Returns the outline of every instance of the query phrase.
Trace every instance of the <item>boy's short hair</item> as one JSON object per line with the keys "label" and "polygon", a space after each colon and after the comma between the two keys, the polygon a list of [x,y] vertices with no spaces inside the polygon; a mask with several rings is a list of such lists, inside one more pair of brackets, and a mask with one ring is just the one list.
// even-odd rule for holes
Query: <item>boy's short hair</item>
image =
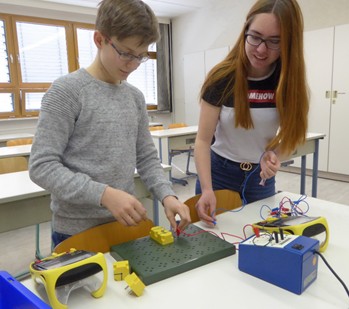
{"label": "boy's short hair", "polygon": [[117,40],[121,41],[127,38],[136,36],[140,38],[140,45],[149,45],[159,40],[160,36],[158,21],[153,11],[147,4],[140,0],[102,0],[99,4],[95,27],[99,31],[104,35],[110,38],[115,36]]}

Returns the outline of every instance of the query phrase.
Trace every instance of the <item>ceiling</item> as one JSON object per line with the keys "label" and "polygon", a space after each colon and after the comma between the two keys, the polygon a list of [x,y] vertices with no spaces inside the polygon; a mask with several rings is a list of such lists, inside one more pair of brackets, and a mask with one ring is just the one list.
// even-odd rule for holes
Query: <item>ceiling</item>
{"label": "ceiling", "polygon": [[[161,17],[173,18],[199,9],[207,6],[217,0],[142,0],[146,3],[154,10],[156,16]],[[96,8],[100,0],[40,0],[47,2],[58,3],[71,5],[92,8]]]}

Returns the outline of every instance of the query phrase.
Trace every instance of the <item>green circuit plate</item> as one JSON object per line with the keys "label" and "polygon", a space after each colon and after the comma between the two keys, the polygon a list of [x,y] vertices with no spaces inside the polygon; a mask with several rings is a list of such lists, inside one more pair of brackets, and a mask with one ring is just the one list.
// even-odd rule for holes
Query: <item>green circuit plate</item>
{"label": "green circuit plate", "polygon": [[190,225],[185,231],[186,235],[181,235],[178,237],[174,237],[174,243],[166,245],[159,244],[148,236],[117,245],[112,246],[110,253],[117,261],[128,260],[132,270],[135,272],[145,285],[151,284],[178,274],[209,263],[228,256],[235,254],[235,246],[212,234],[203,230],[195,225]]}

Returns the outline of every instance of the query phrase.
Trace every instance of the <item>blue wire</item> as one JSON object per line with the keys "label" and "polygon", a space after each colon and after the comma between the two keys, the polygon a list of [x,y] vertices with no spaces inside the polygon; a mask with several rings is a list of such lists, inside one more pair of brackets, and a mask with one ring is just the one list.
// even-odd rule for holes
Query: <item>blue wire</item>
{"label": "blue wire", "polygon": [[262,158],[265,153],[264,151],[260,157],[259,162],[255,169],[248,175],[244,181],[243,186],[242,192],[241,195],[242,195],[243,207],[247,204],[247,201],[245,197],[245,190],[247,182],[253,173],[260,167],[260,163]]}
{"label": "blue wire", "polygon": [[[243,184],[243,188],[241,193],[242,197],[242,205],[240,208],[232,210],[229,210],[222,208],[219,209],[220,210],[228,212],[238,212],[240,211],[246,206],[247,202],[246,198],[245,197],[244,193],[246,186],[248,180],[255,171],[259,168],[260,164],[261,163],[258,163],[258,164],[255,168],[245,179]],[[213,210],[215,211],[212,211],[211,215],[212,219],[214,215],[218,209]],[[259,161],[260,162],[265,152],[264,151],[259,160]],[[214,222],[213,222],[214,224],[216,223]]]}
{"label": "blue wire", "polygon": [[[237,209],[232,210],[228,210],[223,208],[221,208],[218,210],[233,212],[238,212],[242,210],[246,205],[248,203],[245,197],[245,194],[244,194],[247,182],[253,173],[259,168],[260,164],[260,162],[262,158],[265,153],[264,151],[260,157],[258,165],[255,168],[245,179],[243,183],[243,188],[241,193],[242,199],[242,203],[243,203],[241,207]],[[211,217],[213,218],[213,215],[216,213],[217,209],[211,213]],[[214,224],[216,223],[214,222],[213,222]]]}

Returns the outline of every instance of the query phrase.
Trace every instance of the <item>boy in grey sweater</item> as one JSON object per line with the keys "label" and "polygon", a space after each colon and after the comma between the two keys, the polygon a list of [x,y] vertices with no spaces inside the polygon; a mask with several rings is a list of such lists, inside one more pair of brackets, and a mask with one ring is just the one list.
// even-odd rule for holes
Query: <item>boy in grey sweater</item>
{"label": "boy in grey sweater", "polygon": [[176,214],[181,218],[178,228],[182,231],[190,222],[189,208],[175,197],[171,184],[166,178],[157,155],[156,149],[148,129],[148,120],[145,101],[142,92],[125,81],[130,73],[137,69],[140,64],[148,59],[148,46],[159,39],[158,22],[152,10],[141,0],[103,0],[98,10],[94,40],[98,50],[95,60],[88,68],[81,69],[60,78],[54,82],[43,98],[42,105],[30,158],[30,176],[33,181],[51,193],[51,201],[53,233],[52,238],[55,245],[72,235],[96,225],[116,220],[125,225],[136,225],[147,217],[145,207],[133,196],[135,189],[134,178],[135,168],[148,189],[164,206],[165,213],[172,227],[176,229]]}

